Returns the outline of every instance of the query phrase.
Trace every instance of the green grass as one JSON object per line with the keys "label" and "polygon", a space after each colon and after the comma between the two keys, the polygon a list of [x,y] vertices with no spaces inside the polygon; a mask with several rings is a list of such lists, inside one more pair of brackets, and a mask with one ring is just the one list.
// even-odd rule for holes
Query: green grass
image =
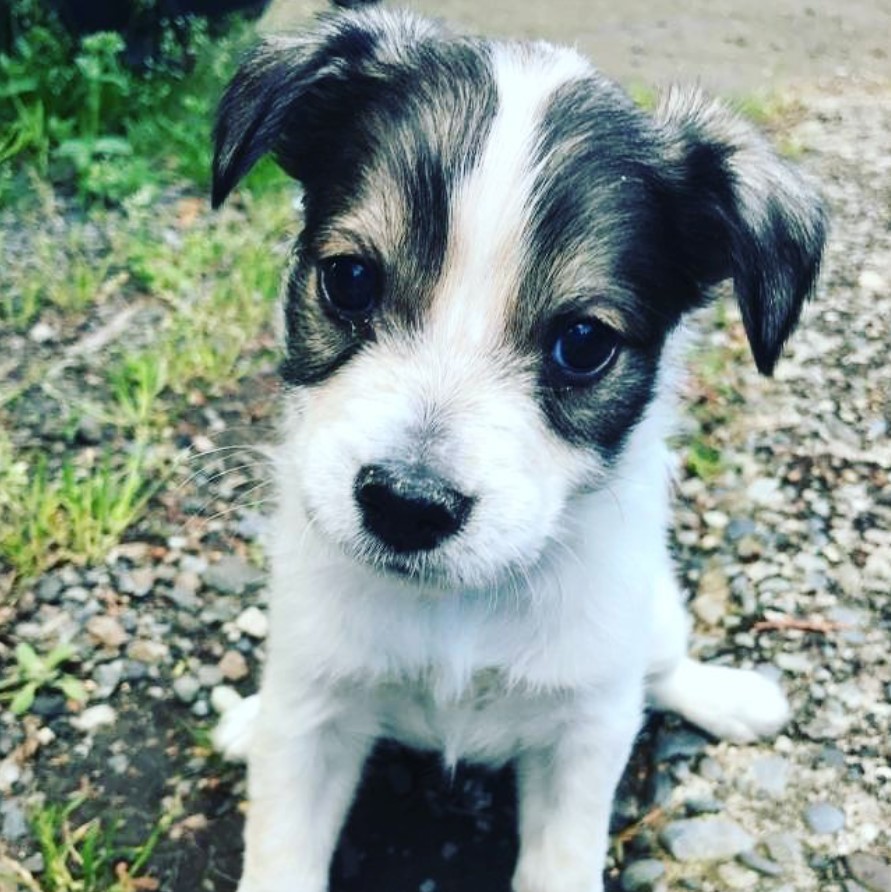
{"label": "green grass", "polygon": [[157,882],[147,875],[147,865],[159,841],[170,827],[172,816],[164,816],[156,822],[147,839],[139,845],[125,845],[120,842],[121,822],[96,817],[83,821],[77,814],[83,810],[86,797],[78,796],[63,804],[45,804],[34,813],[31,820],[32,830],[45,864],[37,888],[42,892],[133,892],[158,889]]}
{"label": "green grass", "polygon": [[6,445],[9,471],[0,471],[0,562],[10,566],[18,578],[31,578],[55,563],[65,560],[80,564],[99,562],[133,523],[141,517],[151,497],[162,483],[143,450],[136,449],[116,466],[107,455],[87,467],[78,467],[71,458],[65,458],[58,469],[51,471],[46,460],[39,457],[30,462]]}

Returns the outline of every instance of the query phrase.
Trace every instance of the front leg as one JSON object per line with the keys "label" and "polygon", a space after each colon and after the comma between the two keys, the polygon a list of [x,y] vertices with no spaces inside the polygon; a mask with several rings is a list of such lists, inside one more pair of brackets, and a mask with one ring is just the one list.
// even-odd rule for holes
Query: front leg
{"label": "front leg", "polygon": [[615,792],[642,720],[642,684],[640,690],[629,691],[621,698],[614,698],[592,710],[589,704],[580,704],[580,715],[563,726],[553,746],[524,752],[517,761],[520,817],[520,854],[513,881],[514,892],[602,892],[610,817]]}
{"label": "front leg", "polygon": [[265,691],[261,695],[261,706],[248,757],[249,808],[246,820],[244,870],[237,892],[324,892],[328,887],[329,864],[342,826],[374,738],[370,728],[357,727],[356,716],[340,711],[340,707],[317,695],[288,709]]}

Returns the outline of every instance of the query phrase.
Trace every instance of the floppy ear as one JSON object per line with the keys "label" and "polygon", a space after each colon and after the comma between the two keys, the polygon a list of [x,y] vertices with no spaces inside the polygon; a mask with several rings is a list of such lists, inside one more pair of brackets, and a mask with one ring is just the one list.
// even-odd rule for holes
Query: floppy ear
{"label": "floppy ear", "polygon": [[328,47],[328,42],[313,36],[302,39],[279,38],[265,40],[247,56],[226,89],[218,107],[213,137],[214,144],[212,206],[217,209],[241,180],[265,154],[273,152],[286,171],[296,177],[299,173],[298,146],[291,146],[291,151],[285,151],[284,134],[290,132],[292,141],[310,123],[301,119],[301,111],[308,104],[311,93],[323,83],[337,78],[339,69],[348,63],[336,50],[340,49],[360,54],[363,46],[358,36],[350,46]]}
{"label": "floppy ear", "polygon": [[387,64],[398,60],[399,53],[413,42],[427,36],[434,29],[410,14],[375,10],[370,0],[343,0],[335,5],[356,8],[322,16],[315,31],[300,37],[270,38],[261,43],[244,60],[225,91],[218,107],[213,137],[214,145],[212,204],[216,209],[263,155],[272,152],[286,173],[303,180],[311,163],[324,163],[324,139],[336,138],[339,124],[361,112],[362,101],[385,77]]}
{"label": "floppy ear", "polygon": [[719,103],[707,99],[697,91],[671,91],[656,110],[656,120],[664,139],[670,184],[685,264],[702,288],[731,277],[756,365],[762,374],[771,374],[785,343],[797,324],[803,305],[815,284],[825,239],[827,222],[824,207],[816,191],[788,164],[779,158],[755,129]]}

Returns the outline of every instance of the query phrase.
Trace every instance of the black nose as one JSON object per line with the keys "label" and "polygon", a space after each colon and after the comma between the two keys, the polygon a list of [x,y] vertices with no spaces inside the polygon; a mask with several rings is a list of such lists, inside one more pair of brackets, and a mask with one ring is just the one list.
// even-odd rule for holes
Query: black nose
{"label": "black nose", "polygon": [[361,468],[356,478],[354,491],[365,529],[397,552],[429,551],[458,532],[466,521],[474,500],[451,487],[443,479],[424,469],[410,465],[393,463],[385,465],[367,465]]}

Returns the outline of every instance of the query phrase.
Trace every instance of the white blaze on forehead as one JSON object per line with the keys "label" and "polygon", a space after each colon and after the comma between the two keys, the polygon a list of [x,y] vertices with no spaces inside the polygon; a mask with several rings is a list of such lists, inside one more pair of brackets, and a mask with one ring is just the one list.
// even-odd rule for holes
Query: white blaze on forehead
{"label": "white blaze on forehead", "polygon": [[450,340],[459,333],[464,343],[482,346],[501,330],[507,303],[516,292],[533,189],[537,173],[535,159],[539,124],[550,98],[563,84],[591,75],[589,63],[573,51],[542,44],[528,46],[494,45],[492,58],[498,97],[498,108],[479,160],[455,192],[452,203],[450,232],[442,279],[432,309],[433,328]]}

